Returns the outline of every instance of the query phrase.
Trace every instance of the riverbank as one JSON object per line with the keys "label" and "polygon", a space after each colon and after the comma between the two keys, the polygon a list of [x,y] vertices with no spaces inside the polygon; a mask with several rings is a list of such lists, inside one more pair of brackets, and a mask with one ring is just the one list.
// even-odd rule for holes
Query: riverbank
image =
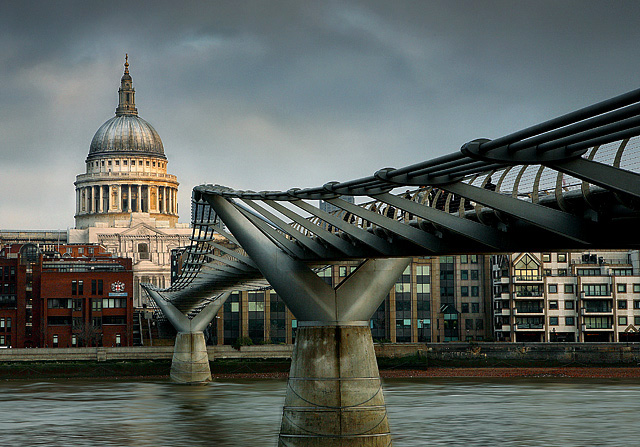
{"label": "riverbank", "polygon": [[[380,375],[383,379],[402,378],[560,378],[603,379],[640,379],[640,367],[618,366],[519,366],[485,367],[433,366],[406,361],[401,365],[389,365],[387,361],[380,364]],[[146,361],[117,361],[97,362],[93,361],[75,362],[58,362],[8,363],[0,364],[0,380],[94,379],[131,380],[168,380],[171,363],[165,360]],[[269,379],[288,379],[290,361],[284,360],[221,360],[210,363],[213,379],[248,379],[252,380]]]}

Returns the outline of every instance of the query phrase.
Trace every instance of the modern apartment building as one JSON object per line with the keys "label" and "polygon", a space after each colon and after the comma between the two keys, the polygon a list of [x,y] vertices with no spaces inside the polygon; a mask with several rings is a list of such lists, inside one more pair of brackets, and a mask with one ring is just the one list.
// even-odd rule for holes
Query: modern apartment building
{"label": "modern apartment building", "polygon": [[527,342],[611,342],[640,341],[640,279],[638,251],[595,251],[591,252],[522,253],[492,256],[493,286],[494,337],[496,341]]}

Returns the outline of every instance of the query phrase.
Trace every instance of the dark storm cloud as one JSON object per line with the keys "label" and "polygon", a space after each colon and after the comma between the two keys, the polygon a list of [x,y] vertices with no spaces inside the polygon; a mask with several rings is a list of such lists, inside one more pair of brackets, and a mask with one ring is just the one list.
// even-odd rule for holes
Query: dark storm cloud
{"label": "dark storm cloud", "polygon": [[496,137],[637,87],[639,28],[635,2],[398,1],[155,2],[0,2],[0,162],[5,172],[0,187],[12,193],[0,200],[0,227],[64,227],[73,225],[73,178],[83,171],[90,138],[101,123],[113,116],[124,53],[128,51],[140,115],[153,124],[163,138],[171,172],[181,180],[180,200],[182,219],[186,219],[191,186],[208,181],[248,189],[269,189],[308,186],[367,175],[379,167],[408,164],[457,150],[462,143],[477,137]]}

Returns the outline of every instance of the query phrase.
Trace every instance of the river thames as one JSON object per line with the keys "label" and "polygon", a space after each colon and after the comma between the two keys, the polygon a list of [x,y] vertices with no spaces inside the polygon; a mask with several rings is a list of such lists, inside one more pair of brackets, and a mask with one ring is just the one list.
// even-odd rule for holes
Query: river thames
{"label": "river thames", "polygon": [[[204,387],[174,385],[168,381],[65,380],[42,382],[10,381],[0,383],[0,445],[21,447],[34,446],[123,446],[150,447],[197,446],[236,447],[275,446],[287,381],[278,379],[262,380],[218,380]],[[395,447],[433,446],[560,447],[636,445],[640,439],[638,404],[640,400],[640,380],[568,379],[388,379],[383,382]]]}

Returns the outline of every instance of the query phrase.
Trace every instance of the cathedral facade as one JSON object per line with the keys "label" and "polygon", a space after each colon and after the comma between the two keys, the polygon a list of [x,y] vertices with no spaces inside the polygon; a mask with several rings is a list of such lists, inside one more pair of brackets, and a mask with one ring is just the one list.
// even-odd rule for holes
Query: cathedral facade
{"label": "cathedral facade", "polygon": [[131,258],[133,262],[134,282],[134,307],[141,307],[148,302],[138,284],[146,282],[164,287],[169,285],[171,264],[170,253],[172,249],[188,245],[191,231],[187,224],[178,223],[177,177],[167,172],[168,163],[163,144],[156,130],[146,121],[139,117],[135,102],[135,94],[127,56],[118,94],[118,104],[114,116],[103,124],[94,135],[85,164],[86,171],[75,178],[76,197],[75,228],[69,230],[68,239],[69,243],[100,243],[117,256]]}

